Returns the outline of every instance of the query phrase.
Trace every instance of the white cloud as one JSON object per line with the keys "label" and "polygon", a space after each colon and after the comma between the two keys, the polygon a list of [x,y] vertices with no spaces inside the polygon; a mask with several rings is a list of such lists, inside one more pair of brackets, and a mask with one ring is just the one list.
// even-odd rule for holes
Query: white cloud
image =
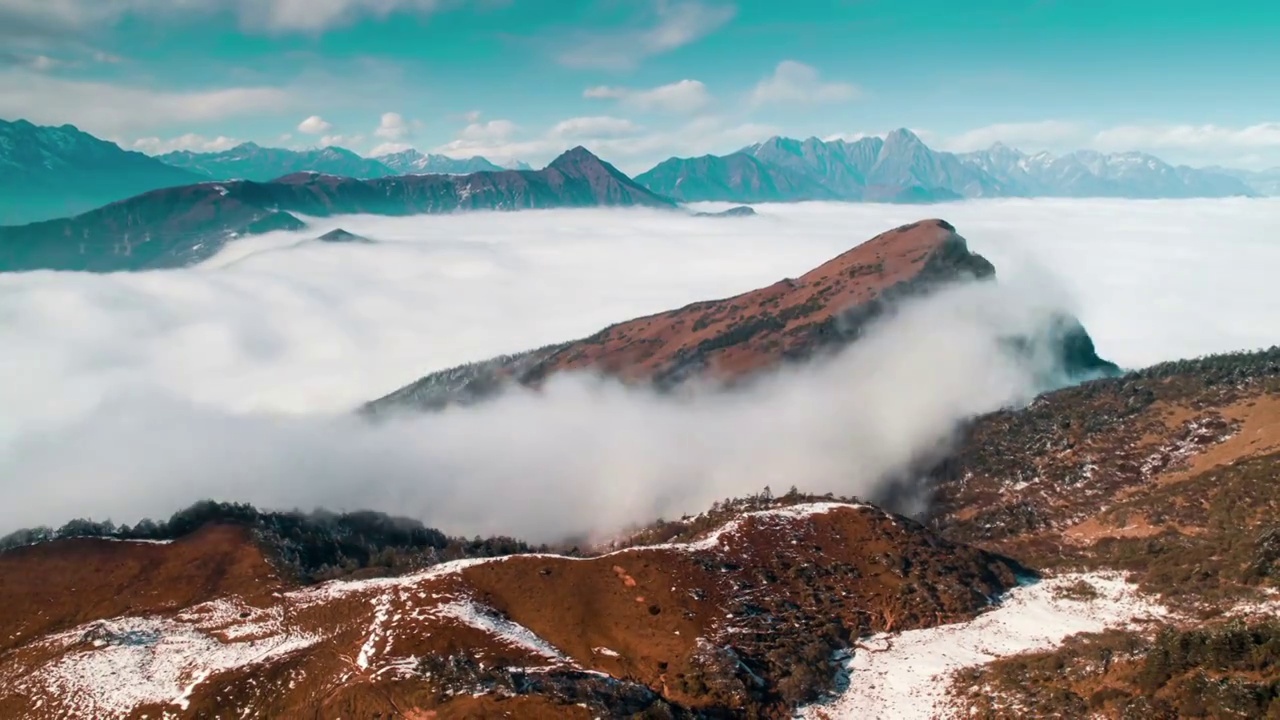
{"label": "white cloud", "polygon": [[509,140],[519,129],[517,125],[509,120],[499,119],[481,123],[477,122],[467,125],[459,134],[459,138],[465,141],[478,142],[503,142]]}
{"label": "white cloud", "polygon": [[1093,145],[1099,149],[1114,150],[1125,150],[1137,148],[1168,149],[1195,151],[1206,151],[1269,149],[1280,148],[1280,122],[1264,122],[1241,128],[1231,128],[1211,124],[1199,125],[1131,125],[1108,128],[1097,133],[1093,139]]}
{"label": "white cloud", "polygon": [[860,90],[854,85],[848,83],[823,81],[815,68],[793,60],[785,60],[777,65],[772,75],[761,80],[750,93],[749,100],[751,105],[758,106],[773,104],[817,104],[850,101],[860,96]]}
{"label": "white cloud", "polygon": [[364,135],[360,134],[348,135],[336,134],[322,136],[319,140],[318,146],[325,147],[335,146],[349,149],[352,146],[360,145],[365,139]]}
{"label": "white cloud", "polygon": [[332,129],[332,124],[317,115],[311,115],[299,123],[296,130],[305,134],[322,135]]}
{"label": "white cloud", "polygon": [[167,23],[197,22],[213,13],[234,12],[244,30],[269,33],[316,33],[346,25],[366,17],[384,19],[394,13],[405,12],[423,15],[459,7],[466,3],[455,0],[0,0],[0,37],[10,31],[15,35],[61,35],[89,32],[104,25],[112,25],[129,16]]}
{"label": "white cloud", "polygon": [[415,121],[409,121],[399,113],[389,112],[381,116],[379,125],[374,132],[374,136],[388,141],[397,142],[410,138],[414,132],[421,124]]}
{"label": "white cloud", "polygon": [[375,158],[386,155],[398,153],[414,149],[413,145],[405,143],[390,142],[386,142],[373,147],[365,156]]}
{"label": "white cloud", "polygon": [[645,58],[674,50],[696,41],[722,27],[736,15],[736,7],[728,4],[711,4],[697,0],[653,0],[644,4],[653,9],[636,26],[623,31],[601,30],[584,30],[572,37],[558,40],[556,44],[559,62],[565,66],[579,68],[624,69],[632,68]]}
{"label": "white cloud", "polygon": [[[1149,201],[1007,200],[947,204],[946,216],[996,268],[1013,293],[957,295],[921,308],[834,365],[802,372],[733,399],[675,405],[612,386],[570,381],[490,407],[368,427],[343,413],[433,369],[590,333],[612,322],[758,287],[802,273],[876,233],[927,214],[918,207],[846,204],[762,205],[759,217],[725,223],[653,211],[556,211],[400,218],[348,217],[321,221],[300,236],[277,235],[238,241],[209,266],[136,275],[0,274],[0,343],[6,350],[0,391],[0,530],[91,515],[131,522],[141,514],[162,515],[203,496],[283,507],[368,507],[415,515],[455,533],[502,531],[532,536],[700,510],[711,500],[763,487],[872,492],[880,470],[947,437],[954,420],[1025,390],[1021,371],[991,351],[992,332],[1027,319],[1004,314],[1031,299],[1058,305],[1059,293],[1037,294],[1058,285],[1106,355],[1126,365],[1271,344],[1280,291],[1269,279],[1280,253],[1272,238],[1280,200]],[[339,226],[385,243],[356,247],[296,242]]]}
{"label": "white cloud", "polygon": [[241,141],[224,136],[219,136],[211,138],[192,133],[166,139],[152,136],[137,139],[130,144],[131,149],[153,155],[158,155],[175,151],[218,152],[226,150],[239,145]]}
{"label": "white cloud", "polygon": [[0,70],[0,117],[22,117],[38,124],[59,125],[70,122],[90,132],[103,136],[130,136],[144,131],[191,125],[247,115],[263,116],[284,110],[295,104],[296,98],[290,90],[271,87],[232,87],[203,90],[175,91],[157,90],[138,86],[69,79],[20,69]]}
{"label": "white cloud", "polygon": [[677,82],[648,89],[640,90],[621,87],[600,86],[589,88],[583,92],[583,98],[596,99],[617,99],[624,106],[642,112],[660,112],[676,114],[696,114],[707,108],[711,102],[711,97],[704,84],[696,80],[685,79]]}
{"label": "white cloud", "polygon": [[626,119],[607,116],[592,116],[572,118],[559,122],[551,128],[549,135],[555,138],[567,140],[608,138],[631,136],[643,129],[631,121]]}

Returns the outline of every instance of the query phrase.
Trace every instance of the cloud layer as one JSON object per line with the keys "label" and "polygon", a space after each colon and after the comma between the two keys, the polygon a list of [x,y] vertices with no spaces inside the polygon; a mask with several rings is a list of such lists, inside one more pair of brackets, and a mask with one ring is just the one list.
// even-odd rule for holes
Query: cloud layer
{"label": "cloud layer", "polygon": [[[163,515],[204,496],[287,507],[369,507],[413,514],[450,532],[509,532],[536,538],[698,510],[715,498],[771,486],[867,493],[903,460],[946,441],[958,418],[1017,398],[1028,390],[1030,368],[1011,364],[995,350],[995,338],[1062,304],[1082,317],[1104,356],[1133,367],[1168,358],[1271,344],[1270,321],[1280,310],[1280,295],[1267,275],[1280,259],[1274,242],[1278,201],[998,201],[934,207],[996,265],[1004,289],[973,288],[917,305],[830,365],[778,378],[742,396],[675,404],[586,379],[561,381],[540,397],[518,395],[490,407],[367,426],[346,411],[436,368],[588,334],[611,322],[794,277],[884,229],[921,217],[921,207],[815,204],[762,207],[760,217],[723,221],[644,211],[557,211],[439,217],[330,219],[301,236],[278,235],[240,241],[205,266],[172,272],[107,275],[42,273],[0,276],[0,478],[0,530],[87,515],[131,522],[143,515]],[[382,242],[346,247],[300,241],[337,225]]]}

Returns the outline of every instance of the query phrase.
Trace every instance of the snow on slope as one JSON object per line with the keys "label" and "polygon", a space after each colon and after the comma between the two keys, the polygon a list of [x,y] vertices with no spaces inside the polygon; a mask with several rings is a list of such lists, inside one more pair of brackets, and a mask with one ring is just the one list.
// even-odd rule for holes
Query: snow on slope
{"label": "snow on slope", "polygon": [[34,674],[17,680],[14,687],[21,692],[58,699],[59,707],[71,717],[119,717],[142,705],[160,703],[186,708],[191,694],[202,681],[219,672],[269,662],[318,642],[318,637],[284,630],[277,617],[251,617],[232,633],[231,642],[222,642],[214,635],[225,616],[223,603],[217,600],[171,619],[156,617],[124,617],[92,623],[54,636],[39,643],[64,654]]}
{"label": "snow on slope", "polygon": [[[954,672],[1016,654],[1051,649],[1071,635],[1130,625],[1169,614],[1165,608],[1141,596],[1121,575],[1112,573],[1066,574],[1007,592],[999,606],[971,621],[896,634],[878,635],[864,641],[846,665],[850,674],[848,689],[835,699],[807,707],[797,716],[806,720],[933,720],[955,716],[948,707],[948,683]],[[1088,601],[1063,598],[1061,591],[1081,581],[1091,584],[1098,596]]]}

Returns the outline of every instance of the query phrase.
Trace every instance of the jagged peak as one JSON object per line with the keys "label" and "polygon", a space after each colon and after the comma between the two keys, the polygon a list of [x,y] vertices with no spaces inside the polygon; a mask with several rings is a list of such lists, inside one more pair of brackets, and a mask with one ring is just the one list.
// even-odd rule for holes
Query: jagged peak
{"label": "jagged peak", "polygon": [[920,137],[907,128],[903,127],[892,131],[886,135],[885,140],[886,144],[924,144]]}
{"label": "jagged peak", "polygon": [[583,146],[579,145],[564,152],[547,165],[548,169],[555,169],[563,172],[590,167],[599,167],[609,169],[609,165]]}

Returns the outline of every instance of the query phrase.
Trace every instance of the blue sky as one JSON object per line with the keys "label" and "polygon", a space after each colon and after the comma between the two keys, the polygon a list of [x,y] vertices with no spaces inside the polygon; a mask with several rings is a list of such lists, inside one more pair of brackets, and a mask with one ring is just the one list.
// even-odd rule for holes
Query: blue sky
{"label": "blue sky", "polygon": [[978,4],[933,0],[168,0],[0,0],[0,118],[72,124],[142,151],[219,149],[243,140],[294,147],[335,143],[366,153],[403,147],[542,162],[574,144],[585,144],[627,170],[639,170],[667,156],[725,152],[774,134],[854,137],[909,126],[935,146],[964,151],[1000,141],[1029,150],[1147,150],[1175,162],[1261,167],[1280,165],[1280,42],[1280,4],[1265,0],[1110,0],[984,0]]}

